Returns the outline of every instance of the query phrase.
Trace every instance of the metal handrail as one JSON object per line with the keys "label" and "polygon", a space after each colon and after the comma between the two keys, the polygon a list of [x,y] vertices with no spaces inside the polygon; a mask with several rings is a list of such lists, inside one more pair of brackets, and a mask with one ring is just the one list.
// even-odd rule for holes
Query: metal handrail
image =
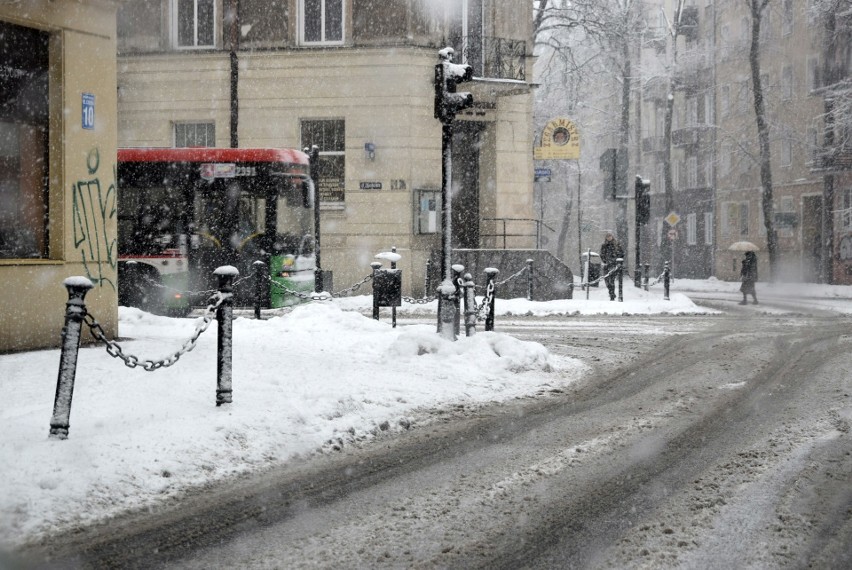
{"label": "metal handrail", "polygon": [[[510,218],[502,217],[500,218],[482,218],[482,221],[493,221],[502,223],[502,232],[493,234],[481,234],[481,237],[502,237],[503,241],[503,249],[507,249],[507,237],[535,237],[536,250],[541,248],[541,226],[555,233],[556,230],[548,225],[542,220],[538,219],[524,218]],[[507,233],[506,222],[535,222],[535,234],[511,233]]]}

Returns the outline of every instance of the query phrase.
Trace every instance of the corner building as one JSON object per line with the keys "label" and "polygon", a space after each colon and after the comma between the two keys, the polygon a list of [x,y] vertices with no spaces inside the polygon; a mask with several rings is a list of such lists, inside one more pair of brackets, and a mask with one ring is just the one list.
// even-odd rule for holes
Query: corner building
{"label": "corner building", "polygon": [[532,8],[527,3],[505,0],[154,0],[121,2],[118,14],[118,98],[120,147],[178,146],[303,147],[318,145],[320,150],[321,244],[322,268],[333,273],[333,291],[360,281],[369,271],[374,255],[395,246],[402,256],[403,292],[415,295],[435,293],[424,289],[427,261],[441,246],[441,125],[433,116],[434,95],[433,78],[439,48],[455,47],[455,62],[472,64],[475,78],[458,89],[473,92],[475,104],[456,118],[452,199],[454,248],[534,248],[534,231],[511,226],[533,218],[532,179]]}

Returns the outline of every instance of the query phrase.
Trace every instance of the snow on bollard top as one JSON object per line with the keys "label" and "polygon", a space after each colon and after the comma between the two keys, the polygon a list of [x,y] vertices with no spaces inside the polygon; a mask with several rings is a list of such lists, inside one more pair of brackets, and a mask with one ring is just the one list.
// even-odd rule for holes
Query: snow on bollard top
{"label": "snow on bollard top", "polygon": [[67,287],[73,287],[90,289],[94,287],[94,286],[90,279],[84,276],[72,276],[67,278],[63,280],[63,285]]}
{"label": "snow on bollard top", "polygon": [[492,267],[488,267],[483,271],[487,274],[497,274],[499,273],[499,269]]}
{"label": "snow on bollard top", "polygon": [[374,256],[374,258],[381,259],[389,261],[393,263],[400,261],[402,256],[400,254],[393,252],[382,252]]}
{"label": "snow on bollard top", "polygon": [[453,264],[451,267],[452,270],[458,273],[461,273],[464,269],[464,265],[458,264]]}
{"label": "snow on bollard top", "polygon": [[456,288],[454,284],[449,280],[445,280],[439,285],[438,290],[442,295],[446,296],[450,296],[455,294]]}
{"label": "snow on bollard top", "polygon": [[214,275],[230,275],[237,276],[239,275],[239,271],[235,266],[228,265],[218,267],[213,271]]}

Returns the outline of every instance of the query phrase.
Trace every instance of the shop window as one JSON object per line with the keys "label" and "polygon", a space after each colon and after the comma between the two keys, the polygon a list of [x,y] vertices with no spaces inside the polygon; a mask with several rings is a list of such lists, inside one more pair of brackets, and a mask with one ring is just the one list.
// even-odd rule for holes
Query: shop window
{"label": "shop window", "polygon": [[215,124],[211,122],[209,123],[174,123],[174,147],[215,147]]}
{"label": "shop window", "polygon": [[341,44],[343,40],[343,31],[344,13],[343,0],[300,0],[301,30],[301,40],[303,44]]}
{"label": "shop window", "polygon": [[0,259],[43,258],[48,257],[48,135],[49,131],[48,110],[48,70],[49,64],[48,43],[49,35],[44,32],[0,22]]}
{"label": "shop window", "polygon": [[183,48],[203,48],[215,46],[216,20],[215,0],[172,0],[173,27],[176,47]]}
{"label": "shop window", "polygon": [[301,140],[303,148],[310,148],[315,145],[319,148],[319,173],[318,190],[320,197],[320,203],[329,206],[333,204],[343,204],[345,200],[345,121],[339,119],[325,120],[301,120]]}

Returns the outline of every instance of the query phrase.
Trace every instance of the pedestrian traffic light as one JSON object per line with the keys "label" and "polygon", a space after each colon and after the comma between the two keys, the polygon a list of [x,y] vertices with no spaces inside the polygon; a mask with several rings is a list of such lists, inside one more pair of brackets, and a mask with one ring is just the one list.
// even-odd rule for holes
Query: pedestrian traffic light
{"label": "pedestrian traffic light", "polygon": [[649,222],[650,218],[650,181],[642,178],[640,175],[636,175],[635,194],[636,224],[645,224]]}
{"label": "pedestrian traffic light", "polygon": [[473,103],[473,95],[468,92],[456,92],[456,87],[458,83],[469,81],[473,78],[473,68],[469,65],[452,63],[453,48],[443,48],[439,53],[441,61],[435,67],[435,91],[434,116],[446,125],[454,119],[457,112],[470,107]]}

